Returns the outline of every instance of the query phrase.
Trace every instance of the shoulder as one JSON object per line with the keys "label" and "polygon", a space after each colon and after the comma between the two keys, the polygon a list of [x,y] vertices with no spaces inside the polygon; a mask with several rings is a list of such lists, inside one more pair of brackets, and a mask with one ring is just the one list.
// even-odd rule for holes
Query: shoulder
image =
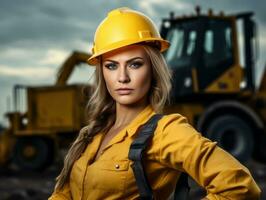
{"label": "shoulder", "polygon": [[[163,116],[159,121],[156,129],[154,135],[152,142],[152,146],[150,149],[150,153],[156,152],[156,158],[162,162],[170,166],[174,163],[182,163],[183,161],[191,152],[196,151],[197,148],[203,145],[203,143],[209,142],[209,140],[205,139],[194,127],[189,124],[187,118],[181,114],[175,113],[177,114],[172,114]],[[170,165],[169,162],[173,162]]]}
{"label": "shoulder", "polygon": [[187,138],[196,137],[200,137],[201,135],[188,121],[186,117],[178,113],[176,113],[174,114],[164,115],[161,120],[159,120],[155,133],[156,136],[163,137],[172,137],[170,136],[176,137]]}
{"label": "shoulder", "polygon": [[190,126],[186,117],[178,113],[173,113],[175,114],[164,115],[158,123],[158,130],[160,131],[164,131],[166,129],[173,127],[175,128],[181,126]]}

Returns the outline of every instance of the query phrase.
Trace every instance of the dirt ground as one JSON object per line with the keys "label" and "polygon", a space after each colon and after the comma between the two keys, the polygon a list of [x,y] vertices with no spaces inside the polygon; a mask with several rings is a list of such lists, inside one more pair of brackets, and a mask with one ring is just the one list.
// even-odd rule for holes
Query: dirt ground
{"label": "dirt ground", "polygon": [[[48,169],[42,173],[32,172],[20,172],[13,167],[11,167],[8,169],[0,169],[0,200],[47,200],[53,190],[54,184],[54,180],[59,172],[60,168],[57,164],[57,166],[52,166]],[[247,165],[256,181],[259,185],[262,191],[262,195],[261,199],[266,200],[266,165],[260,164],[253,161],[250,161]],[[190,191],[190,200],[198,200],[204,196],[204,191],[195,184],[194,182],[190,181],[191,190]]]}

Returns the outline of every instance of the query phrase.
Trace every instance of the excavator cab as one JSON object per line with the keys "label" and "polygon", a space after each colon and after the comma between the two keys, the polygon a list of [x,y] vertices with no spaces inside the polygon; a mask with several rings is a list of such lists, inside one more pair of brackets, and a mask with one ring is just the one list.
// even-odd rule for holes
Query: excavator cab
{"label": "excavator cab", "polygon": [[[245,14],[234,16],[224,16],[222,13],[215,17],[210,10],[209,15],[201,15],[198,11],[198,14],[193,16],[185,16],[176,18],[171,13],[169,19],[164,19],[162,24],[161,33],[163,37],[170,41],[171,45],[165,54],[165,58],[172,72],[173,79],[173,86],[172,95],[174,100],[177,101],[190,98],[196,95],[227,94],[238,93],[242,90],[241,85],[242,81],[246,79],[249,88],[254,88],[253,77],[246,77],[245,76],[245,70],[248,70],[250,76],[252,76],[253,66],[251,51],[251,46],[250,42],[254,36],[251,32],[254,26],[251,19],[252,14]],[[238,19],[244,19],[243,25],[244,29],[243,33],[244,41],[246,62],[244,66],[240,66],[238,47],[237,22]],[[244,70],[243,67],[247,68]]]}

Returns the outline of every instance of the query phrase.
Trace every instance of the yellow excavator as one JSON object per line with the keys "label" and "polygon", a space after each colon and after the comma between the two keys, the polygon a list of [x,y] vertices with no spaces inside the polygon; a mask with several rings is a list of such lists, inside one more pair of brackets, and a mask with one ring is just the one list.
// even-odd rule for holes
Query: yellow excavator
{"label": "yellow excavator", "polygon": [[[58,72],[55,84],[50,86],[28,87],[17,85],[14,88],[14,106],[16,111],[6,114],[9,120],[10,127],[2,132],[0,139],[0,164],[4,165],[10,160],[15,162],[20,168],[30,170],[38,170],[50,165],[53,161],[58,149],[69,144],[74,138],[81,127],[85,125],[85,117],[84,110],[87,99],[91,92],[92,86],[83,84],[66,84],[75,67],[78,65],[86,62],[90,55],[82,52],[73,52],[62,65]],[[27,96],[27,106],[28,110],[24,113],[18,112],[17,108],[20,103],[21,96],[20,95],[22,89],[26,90]]]}
{"label": "yellow excavator", "polygon": [[196,7],[196,14],[189,16],[175,17],[172,12],[169,18],[163,20],[161,31],[162,36],[171,42],[171,48],[165,53],[165,57],[172,71],[173,77],[173,85],[171,103],[165,110],[166,113],[177,112],[186,116],[190,122],[203,134],[207,137],[218,142],[219,145],[228,151],[242,162],[244,162],[253,157],[260,161],[266,161],[266,153],[265,149],[266,143],[266,72],[264,68],[263,78],[258,88],[255,87],[255,64],[257,56],[258,44],[256,34],[256,25],[253,19],[253,13],[249,12],[230,15],[225,15],[222,12],[216,15],[210,10],[207,14],[202,14],[199,7]]}
{"label": "yellow excavator", "polygon": [[[255,64],[257,53],[256,25],[252,17],[254,13],[242,13],[226,16],[223,12],[216,15],[211,11],[203,15],[198,7],[195,14],[187,16],[178,17],[171,13],[169,18],[162,19],[161,35],[171,42],[171,46],[164,56],[173,74],[172,82],[171,103],[165,107],[165,113],[177,112],[186,116],[191,124],[205,136],[212,139],[242,162],[246,161],[252,157],[266,163],[266,153],[265,149],[266,143],[266,72],[264,68],[262,80],[259,87],[255,87]],[[92,91],[92,86],[88,85],[84,96],[82,92],[83,85],[70,85],[66,83],[75,65],[86,61],[89,55],[75,51],[66,61],[59,71],[55,85],[39,87],[27,87],[27,104],[28,110],[24,113],[17,112],[7,113],[10,123],[10,127],[2,132],[0,140],[0,162],[4,164],[10,160],[15,161],[22,169],[36,170],[49,166],[60,148],[69,145],[85,122],[84,113],[86,102]],[[15,86],[14,98],[18,102],[20,86]]]}

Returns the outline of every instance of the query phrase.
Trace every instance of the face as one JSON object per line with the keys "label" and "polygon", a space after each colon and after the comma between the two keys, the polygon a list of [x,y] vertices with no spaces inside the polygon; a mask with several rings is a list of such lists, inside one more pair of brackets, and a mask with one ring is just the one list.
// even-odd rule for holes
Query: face
{"label": "face", "polygon": [[151,67],[150,60],[144,49],[142,45],[132,45],[127,47],[126,47],[112,51],[107,53],[102,56],[102,67],[103,75],[106,85],[108,91],[117,104],[129,106],[141,103],[148,103],[148,94],[151,84]]}

